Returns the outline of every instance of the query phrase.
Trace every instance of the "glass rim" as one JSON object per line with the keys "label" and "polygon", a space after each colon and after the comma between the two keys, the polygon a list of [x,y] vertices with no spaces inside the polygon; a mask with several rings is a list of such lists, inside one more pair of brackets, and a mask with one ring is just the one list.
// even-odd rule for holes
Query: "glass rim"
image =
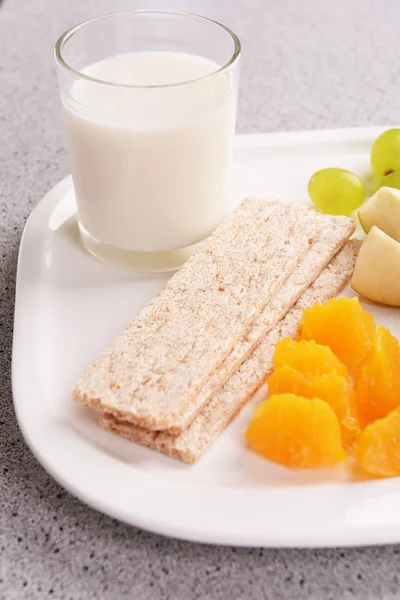
{"label": "glass rim", "polygon": [[[83,21],[73,26],[64,32],[56,42],[54,50],[56,63],[59,67],[64,69],[74,76],[89,82],[116,87],[138,89],[150,89],[171,88],[183,86],[217,75],[222,74],[226,71],[236,62],[240,55],[241,51],[241,44],[239,39],[233,31],[218,21],[197,14],[171,11],[155,10],[141,9],[143,10],[123,11],[105,14]],[[74,68],[63,58],[62,51],[65,44],[75,33],[84,27],[94,22],[116,16],[129,15],[146,15],[146,14],[178,16],[181,17],[188,17],[215,25],[229,35],[234,45],[233,53],[228,61],[223,65],[214,71],[200,77],[175,83],[143,85],[118,83],[96,78],[89,76]]]}

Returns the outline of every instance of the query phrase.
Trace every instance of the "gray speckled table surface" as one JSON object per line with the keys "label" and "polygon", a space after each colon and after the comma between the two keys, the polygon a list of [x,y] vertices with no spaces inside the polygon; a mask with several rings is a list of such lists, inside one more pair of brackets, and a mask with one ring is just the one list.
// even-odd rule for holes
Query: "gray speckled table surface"
{"label": "gray speckled table surface", "polygon": [[243,54],[238,131],[248,132],[398,123],[400,112],[399,54],[400,0],[171,0],[131,1],[107,0],[3,0],[0,5],[0,310],[0,597],[5,600],[54,598],[58,600],[131,599],[143,600],[236,599],[383,599],[400,598],[398,575],[400,547],[313,551],[245,549],[203,546],[164,538],[124,525],[93,511],[68,494],[42,469],[26,446],[17,426],[12,405],[10,373],[14,286],[18,248],[23,227],[32,208],[51,187],[68,173],[68,163],[51,48],[61,32],[79,20],[116,9],[155,7],[199,12],[227,23],[242,38]]}

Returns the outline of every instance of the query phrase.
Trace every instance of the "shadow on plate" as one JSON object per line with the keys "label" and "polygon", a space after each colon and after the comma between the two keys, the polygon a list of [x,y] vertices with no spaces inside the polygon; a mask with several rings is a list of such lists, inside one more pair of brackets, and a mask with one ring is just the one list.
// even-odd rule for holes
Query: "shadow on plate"
{"label": "shadow on plate", "polygon": [[247,445],[243,436],[245,427],[241,419],[231,424],[215,443],[195,465],[187,465],[139,445],[132,443],[102,429],[97,424],[98,413],[92,409],[73,405],[69,411],[69,424],[77,434],[103,453],[128,466],[167,480],[190,485],[267,490],[304,487],[343,483],[358,483],[369,481],[351,460],[334,468],[301,471],[292,470],[270,462],[254,452]]}
{"label": "shadow on plate", "polygon": [[188,466],[137,444],[132,443],[111,433],[104,430],[97,424],[99,413],[93,409],[89,408],[72,405],[69,422],[71,427],[80,437],[87,440],[99,450],[117,460],[133,467],[139,468],[142,464],[144,471],[150,464],[153,461],[157,467],[167,466],[171,470],[188,470]]}
{"label": "shadow on plate", "polygon": [[46,275],[53,285],[60,287],[78,287],[82,288],[106,286],[124,284],[131,282],[136,283],[154,281],[159,289],[170,278],[164,274],[139,274],[110,266],[93,257],[84,247],[79,232],[76,216],[72,215],[60,224],[56,230],[50,232],[44,242],[44,254],[42,262]]}

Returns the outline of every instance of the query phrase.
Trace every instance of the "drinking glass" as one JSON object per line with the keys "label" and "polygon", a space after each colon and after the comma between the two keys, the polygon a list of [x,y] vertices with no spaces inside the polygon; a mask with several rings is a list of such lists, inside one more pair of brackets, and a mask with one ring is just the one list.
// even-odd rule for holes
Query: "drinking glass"
{"label": "drinking glass", "polygon": [[234,137],[240,54],[240,43],[236,35],[222,24],[201,16],[160,11],[134,11],[101,16],[77,25],[63,34],[56,44],[55,53],[76,200],[78,224],[84,246],[95,256],[113,264],[139,271],[164,271],[179,268],[199,242],[209,235],[222,220],[226,209],[228,173]]}

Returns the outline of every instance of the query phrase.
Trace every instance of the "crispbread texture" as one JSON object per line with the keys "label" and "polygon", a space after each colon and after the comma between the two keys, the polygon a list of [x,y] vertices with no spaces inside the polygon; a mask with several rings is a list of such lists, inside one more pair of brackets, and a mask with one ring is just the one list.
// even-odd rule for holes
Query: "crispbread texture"
{"label": "crispbread texture", "polygon": [[214,370],[195,396],[188,404],[179,421],[173,429],[167,431],[172,435],[180,435],[190,424],[201,410],[213,396],[247,357],[267,333],[279,322],[307,288],[323,270],[333,257],[343,246],[355,229],[355,224],[352,219],[342,216],[330,216],[316,215],[322,228],[318,233],[315,241],[291,274],[264,307],[245,333],[237,342],[225,360]]}
{"label": "crispbread texture", "polygon": [[131,323],[128,327],[85,372],[74,389],[73,396],[77,402],[108,412],[142,427],[154,430],[163,430],[175,427],[187,405],[212,372],[222,363],[234,345],[275,292],[293,271],[314,240],[319,222],[314,211],[303,205],[247,197],[229,218],[212,234],[158,295]]}
{"label": "crispbread texture", "polygon": [[285,337],[297,335],[299,320],[303,310],[311,306],[316,302],[324,302],[338,294],[345,286],[352,274],[359,247],[358,241],[350,241],[344,247],[322,272],[273,330],[269,332],[248,358],[206,406],[187,429],[179,437],[174,437],[164,432],[156,433],[136,427],[129,423],[116,419],[113,415],[103,414],[98,421],[102,427],[132,441],[152,448],[189,464],[196,462],[207,448],[226,427],[265,380],[272,370],[272,359],[276,343]]}

